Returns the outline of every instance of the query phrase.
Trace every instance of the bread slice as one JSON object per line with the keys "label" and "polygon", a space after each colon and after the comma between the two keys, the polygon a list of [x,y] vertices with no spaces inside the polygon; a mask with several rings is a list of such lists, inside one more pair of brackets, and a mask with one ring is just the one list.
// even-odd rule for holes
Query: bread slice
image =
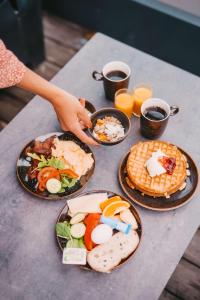
{"label": "bread slice", "polygon": [[130,234],[124,234],[121,232],[116,233],[112,238],[111,240],[110,240],[112,244],[114,249],[118,249],[119,252],[120,250],[121,259],[125,259],[126,258],[135,250],[139,243],[139,237],[137,232],[133,230],[132,230],[128,233]]}
{"label": "bread slice", "polygon": [[109,242],[105,244],[102,244],[96,247],[91,251],[88,253],[87,257],[87,261],[91,268],[99,272],[103,272],[107,273],[110,272],[113,268],[119,264],[121,260],[121,255],[119,250],[115,249]]}
{"label": "bread slice", "polygon": [[104,272],[108,273],[109,272],[116,266],[122,261],[120,260],[127,258],[136,248],[139,242],[139,237],[136,231],[132,230],[131,230],[128,235],[123,234],[125,233],[119,232],[113,235],[111,239],[106,243],[98,246],[88,253],[87,257],[87,261],[91,268],[95,270],[100,272]]}

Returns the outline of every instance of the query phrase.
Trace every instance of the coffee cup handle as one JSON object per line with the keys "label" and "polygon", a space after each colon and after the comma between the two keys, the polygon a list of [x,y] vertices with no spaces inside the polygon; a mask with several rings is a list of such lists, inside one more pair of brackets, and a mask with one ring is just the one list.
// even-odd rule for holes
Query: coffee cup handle
{"label": "coffee cup handle", "polygon": [[179,111],[179,107],[177,106],[170,106],[170,116],[172,116],[176,115]]}
{"label": "coffee cup handle", "polygon": [[97,80],[95,81],[99,81],[103,80],[103,74],[102,73],[97,71],[93,71],[92,75],[93,79]]}

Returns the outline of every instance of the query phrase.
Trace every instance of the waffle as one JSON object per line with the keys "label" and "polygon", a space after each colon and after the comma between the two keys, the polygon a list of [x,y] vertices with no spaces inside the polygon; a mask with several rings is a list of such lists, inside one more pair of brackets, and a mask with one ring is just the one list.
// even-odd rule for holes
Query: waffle
{"label": "waffle", "polygon": [[[187,162],[185,157],[177,147],[173,145],[166,142],[158,141],[150,141],[148,142],[140,142],[132,147],[127,161],[127,171],[128,177],[127,184],[129,180],[132,184],[132,188],[134,187],[143,193],[155,197],[167,197],[172,194],[179,190],[185,181],[186,177],[186,170]],[[159,149],[165,154],[170,157],[174,157],[176,160],[176,166],[174,170],[172,175],[168,175],[167,173],[151,178],[145,166],[146,161],[151,157],[152,153],[157,151]]]}

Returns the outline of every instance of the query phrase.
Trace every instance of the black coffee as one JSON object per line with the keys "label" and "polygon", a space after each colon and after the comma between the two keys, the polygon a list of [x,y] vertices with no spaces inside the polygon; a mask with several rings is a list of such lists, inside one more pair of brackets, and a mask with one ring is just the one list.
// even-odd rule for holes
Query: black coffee
{"label": "black coffee", "polygon": [[106,77],[113,81],[119,81],[125,79],[127,76],[127,74],[122,71],[118,70],[114,70],[106,74]]}
{"label": "black coffee", "polygon": [[158,121],[165,119],[167,116],[167,114],[165,110],[160,107],[150,107],[145,110],[144,115],[145,117],[151,120]]}

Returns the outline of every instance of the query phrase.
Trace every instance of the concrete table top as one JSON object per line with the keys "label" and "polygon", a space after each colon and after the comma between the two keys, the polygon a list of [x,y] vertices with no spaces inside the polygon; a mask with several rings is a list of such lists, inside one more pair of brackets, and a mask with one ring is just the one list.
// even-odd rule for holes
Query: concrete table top
{"label": "concrete table top", "polygon": [[[143,223],[144,234],[142,242],[134,258],[122,267],[110,274],[102,274],[80,270],[79,267],[62,265],[60,252],[55,241],[54,228],[56,219],[65,201],[51,202],[35,198],[23,190],[18,183],[15,173],[16,159],[24,145],[35,137],[50,132],[59,131],[59,125],[53,110],[50,105],[39,97],[35,97],[0,134],[0,252],[0,299],[41,300],[45,299],[68,300],[78,299],[87,300],[92,296],[97,300],[104,299],[149,300],[158,298],[179,261],[199,224],[200,201],[197,194],[189,204],[174,211],[160,213],[146,210],[135,205],[141,216]],[[200,79],[182,70],[101,34],[96,34],[66,66],[56,75],[52,81],[59,86],[80,97],[84,97],[93,102],[99,108],[113,104],[105,99],[102,83],[94,81],[91,76],[93,69],[101,70],[103,65],[112,60],[121,60],[129,64],[132,70],[130,86],[143,82],[152,84],[155,96],[163,98],[171,104],[180,105],[180,111],[178,115],[170,119],[167,129],[161,139],[177,144],[190,154],[199,166],[200,160],[199,120],[200,114],[199,96],[200,92]],[[96,158],[96,167],[94,176],[88,185],[86,190],[99,189],[106,189],[122,193],[117,178],[118,163],[133,143],[143,140],[139,133],[139,122],[137,118],[132,118],[132,131],[125,141],[117,146],[109,147],[102,146],[94,150]]]}

